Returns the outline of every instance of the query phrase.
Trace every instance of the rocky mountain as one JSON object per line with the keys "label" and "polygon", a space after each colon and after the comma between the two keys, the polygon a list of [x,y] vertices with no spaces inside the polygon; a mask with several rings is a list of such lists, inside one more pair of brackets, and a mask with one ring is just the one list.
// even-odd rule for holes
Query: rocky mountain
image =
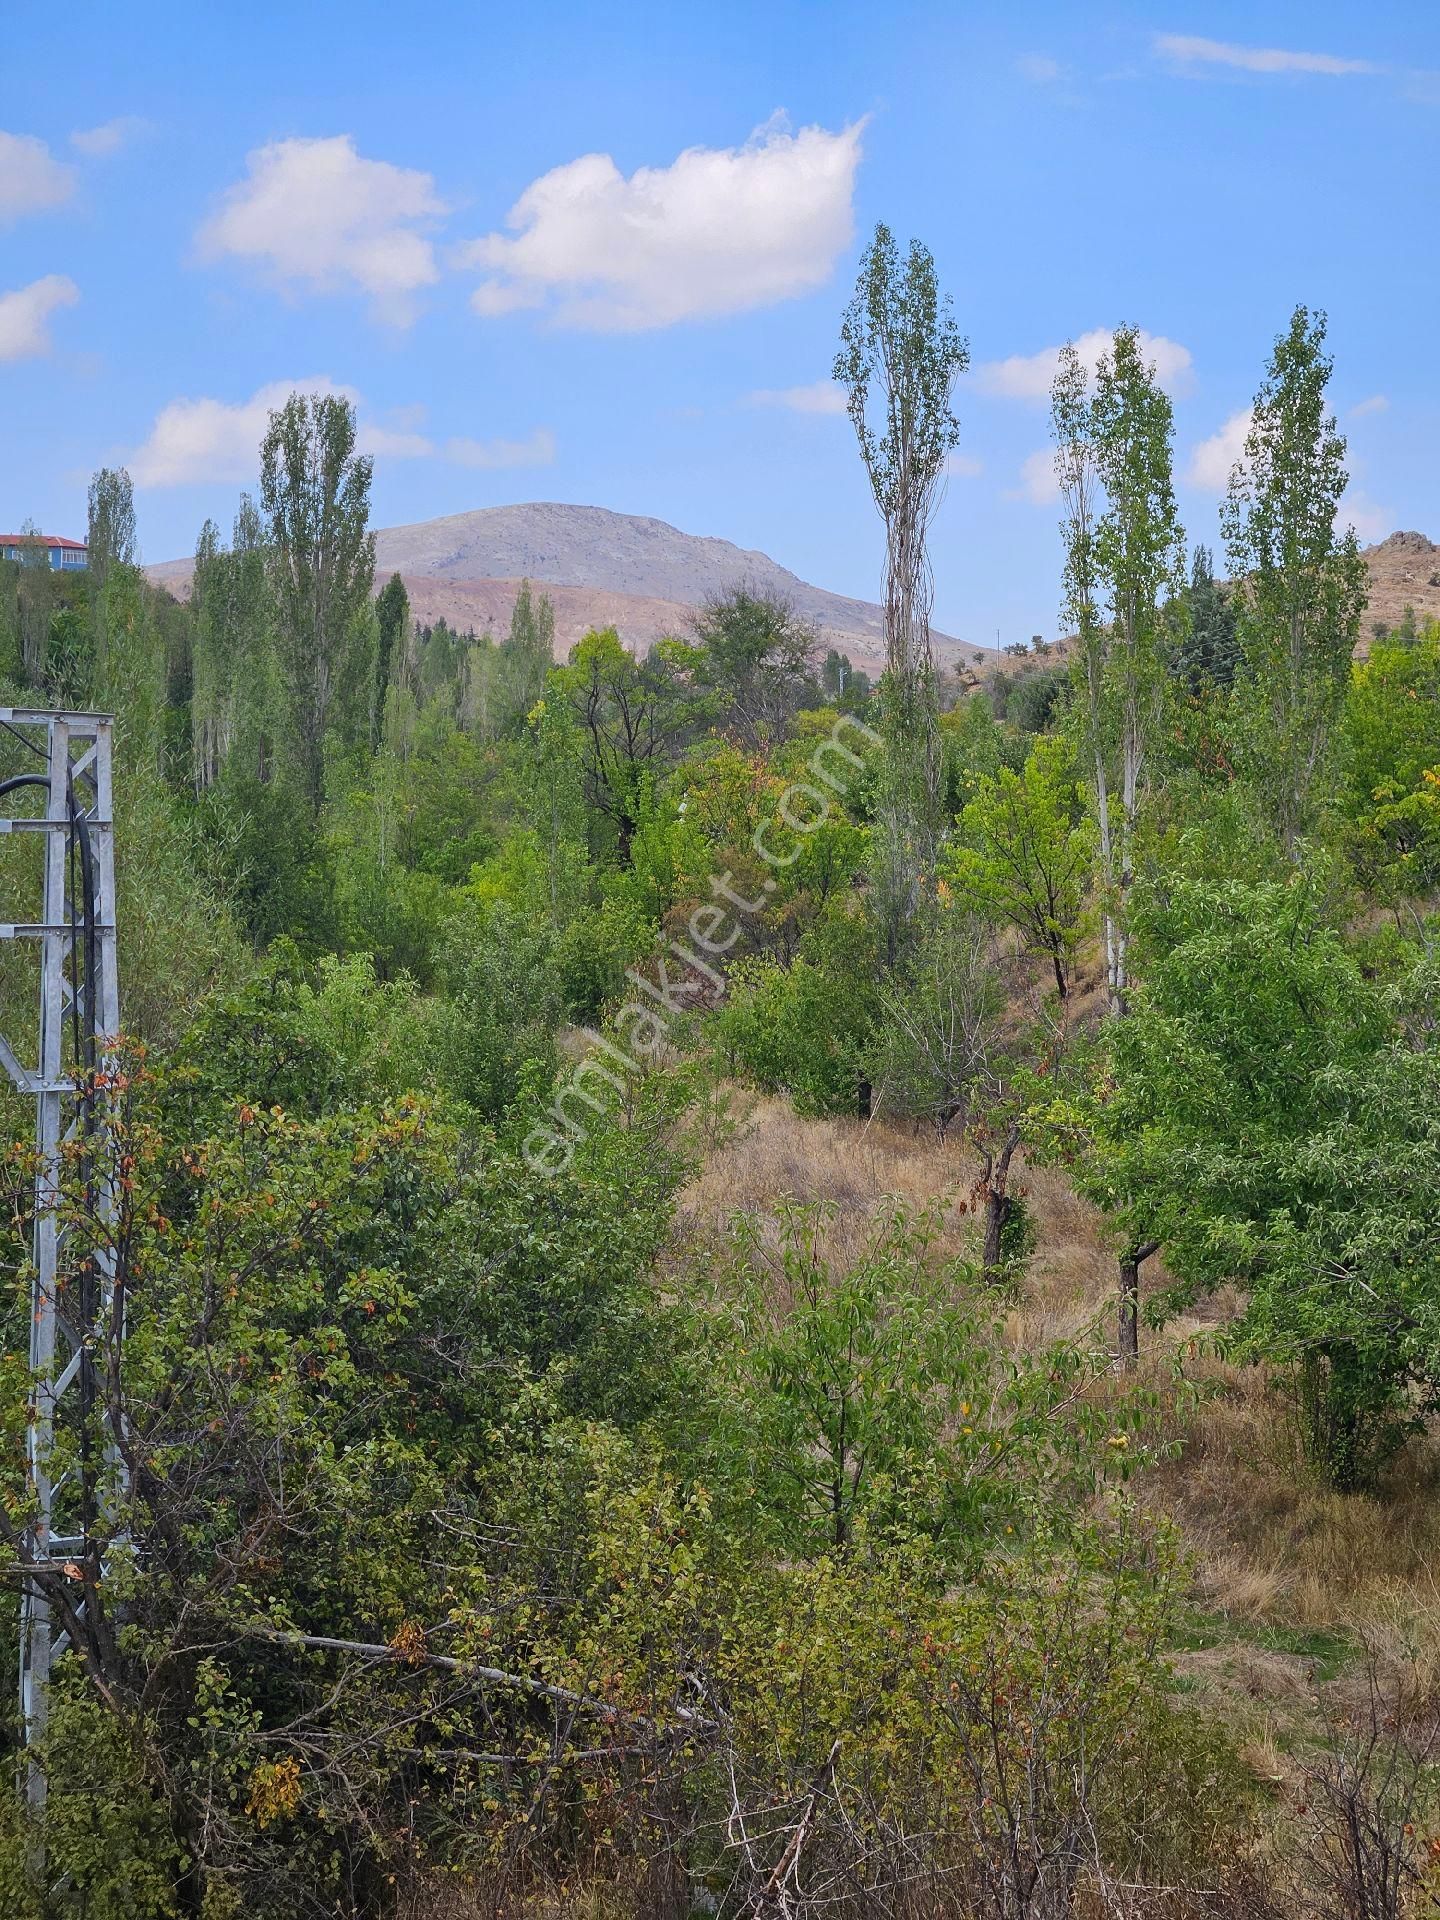
{"label": "rocky mountain", "polygon": [[[444,619],[453,627],[504,634],[522,578],[550,596],[556,615],[556,654],[562,659],[588,628],[614,625],[629,646],[641,652],[666,634],[686,634],[698,609],[713,596],[742,583],[782,596],[816,626],[821,645],[837,647],[873,677],[883,665],[883,611],[877,604],[835,594],[803,580],[764,553],[712,537],[687,534],[659,519],[561,503],[531,503],[482,509],[377,531],[377,587],[397,571],[405,581],[414,614],[423,623]],[[1440,618],[1440,547],[1418,532],[1401,531],[1364,552],[1371,583],[1360,651],[1367,650],[1377,622],[1393,628],[1410,605],[1419,619]],[[1004,656],[936,631],[936,659],[962,666],[981,680],[1005,661]],[[151,578],[187,593],[193,562],[187,559],[152,566]]]}
{"label": "rocky mountain", "polygon": [[1418,622],[1440,619],[1440,546],[1415,531],[1400,531],[1364,551],[1369,577],[1369,596],[1360,651],[1366,651],[1377,623],[1393,628],[1399,624],[1407,607],[1412,608]]}
{"label": "rocky mountain", "polygon": [[[783,597],[818,629],[821,645],[836,647],[873,675],[883,663],[883,611],[874,603],[848,598],[812,585],[758,550],[747,550],[715,537],[689,535],[658,519],[559,503],[534,503],[481,509],[377,532],[377,584],[400,572],[417,619],[504,633],[521,579],[550,595],[556,611],[556,652],[561,657],[592,626],[614,625],[628,645],[641,651],[663,635],[687,632],[695,613],[711,597],[743,583]],[[151,578],[186,592],[193,563],[185,559],[150,568]],[[936,655],[947,660],[969,651],[959,639],[936,632]]]}

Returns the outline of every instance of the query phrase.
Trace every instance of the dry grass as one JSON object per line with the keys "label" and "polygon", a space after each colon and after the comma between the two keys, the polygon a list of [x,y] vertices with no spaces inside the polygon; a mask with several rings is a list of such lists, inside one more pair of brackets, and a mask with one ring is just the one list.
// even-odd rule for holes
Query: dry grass
{"label": "dry grass", "polygon": [[1232,1367],[1212,1357],[1196,1357],[1187,1366],[1203,1393],[1186,1424],[1180,1459],[1157,1474],[1151,1493],[1180,1520],[1197,1561],[1196,1591],[1206,1603],[1239,1620],[1283,1624],[1304,1630],[1351,1629],[1379,1619],[1406,1593],[1423,1600],[1440,1553],[1440,1507],[1436,1500],[1440,1453],[1431,1442],[1415,1442],[1396,1462],[1383,1488],[1376,1494],[1338,1494],[1318,1484],[1300,1454],[1293,1419],[1281,1387],[1261,1369]]}
{"label": "dry grass", "polygon": [[[1180,1455],[1150,1478],[1148,1496],[1179,1520],[1195,1558],[1195,1599],[1242,1627],[1282,1624],[1298,1630],[1363,1629],[1422,1613],[1431,1619],[1440,1664],[1440,1596],[1432,1569],[1440,1564],[1440,1446],[1417,1444],[1400,1460],[1380,1496],[1338,1495],[1319,1486],[1304,1466],[1284,1396],[1261,1368],[1229,1366],[1207,1350],[1206,1336],[1237,1314],[1243,1302],[1226,1288],[1152,1340],[1147,1373],[1163,1385],[1175,1350],[1184,1349],[1186,1374],[1200,1387],[1199,1401],[1175,1426]],[[836,1209],[831,1249],[839,1258],[861,1245],[870,1216],[881,1198],[895,1195],[913,1207],[943,1205],[937,1258],[975,1257],[979,1230],[970,1202],[979,1171],[978,1157],[959,1142],[881,1122],[800,1119],[784,1099],[735,1094],[735,1136],[717,1147],[680,1199],[676,1245],[690,1248],[719,1231],[734,1210],[763,1212],[785,1197],[830,1203]],[[1027,1196],[1037,1227],[1037,1248],[1022,1291],[1007,1314],[1008,1334],[1017,1347],[1034,1347],[1111,1317],[1117,1269],[1097,1214],[1054,1169],[1017,1167],[1012,1183]],[[1147,1289],[1165,1281],[1154,1261],[1144,1271]]]}
{"label": "dry grass", "polygon": [[[720,1230],[734,1211],[764,1213],[782,1199],[827,1203],[836,1210],[829,1243],[840,1257],[862,1242],[875,1209],[884,1198],[897,1198],[913,1209],[941,1206],[942,1222],[935,1249],[939,1260],[977,1257],[979,1234],[973,1199],[980,1174],[980,1156],[959,1141],[879,1120],[803,1119],[783,1099],[734,1093],[735,1136],[717,1148],[681,1196],[675,1232],[681,1245],[702,1242]],[[1037,1224],[1038,1246],[1023,1300],[1011,1315],[1016,1341],[1036,1344],[1084,1324],[1105,1301],[1115,1269],[1100,1240],[1097,1216],[1058,1173],[1016,1162],[1010,1187],[1026,1196]]]}

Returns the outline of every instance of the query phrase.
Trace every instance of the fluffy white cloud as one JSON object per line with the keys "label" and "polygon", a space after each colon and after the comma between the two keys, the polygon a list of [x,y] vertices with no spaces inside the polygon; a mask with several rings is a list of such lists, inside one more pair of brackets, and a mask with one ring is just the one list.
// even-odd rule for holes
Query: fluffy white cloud
{"label": "fluffy white cloud", "polygon": [[1361,490],[1351,487],[1344,495],[1335,516],[1335,528],[1341,533],[1352,527],[1362,542],[1372,543],[1382,540],[1394,529],[1396,522],[1393,510],[1376,502]]}
{"label": "fluffy white cloud", "polygon": [[777,390],[767,389],[755,390],[748,395],[749,404],[759,406],[779,407],[799,413],[833,415],[845,414],[848,405],[845,389],[829,378],[811,383]]}
{"label": "fluffy white cloud", "polygon": [[197,242],[202,259],[233,257],[254,262],[280,283],[321,292],[357,288],[371,296],[379,317],[402,326],[413,317],[413,294],[438,280],[438,269],[427,227],[446,211],[430,174],[360,157],[350,136],[283,139],[249,153],[247,177],[229,190],[214,215],[201,227]]}
{"label": "fluffy white cloud", "polygon": [[76,304],[80,296],[75,283],[64,275],[48,275],[19,290],[0,294],[0,363],[43,355],[51,349],[48,320],[56,310]]}
{"label": "fluffy white cloud", "polygon": [[145,130],[147,123],[139,116],[120,116],[93,128],[77,130],[70,135],[70,145],[87,158],[103,158],[115,154],[134,137]]}
{"label": "fluffy white cloud", "polygon": [[126,463],[137,487],[156,487],[215,482],[241,482],[254,479],[258,470],[258,451],[272,414],[296,391],[317,395],[340,394],[354,402],[355,392],[322,375],[314,378],[268,383],[247,400],[231,404],[213,398],[177,399],[161,409],[144,444],[130,455]]}
{"label": "fluffy white cloud", "polygon": [[[1017,355],[977,366],[972,377],[983,392],[1031,400],[1047,400],[1060,362],[1061,348],[1057,345],[1028,356]],[[1189,349],[1165,336],[1155,336],[1141,329],[1137,337],[1144,356],[1155,366],[1160,383],[1168,388],[1180,384],[1193,365]],[[1108,329],[1092,329],[1073,342],[1085,366],[1092,374],[1101,354],[1111,347],[1114,332]]]}
{"label": "fluffy white cloud", "polygon": [[1022,463],[1019,487],[1006,491],[1003,497],[1010,500],[1024,500],[1039,506],[1052,504],[1060,498],[1059,480],[1056,474],[1054,448],[1046,447],[1033,452]]}
{"label": "fluffy white cloud", "polygon": [[1252,424],[1252,409],[1246,408],[1229,416],[1216,433],[1201,441],[1192,449],[1186,471],[1186,478],[1190,484],[1209,492],[1219,494],[1226,491],[1233,468],[1243,459],[1246,439]]}
{"label": "fluffy white cloud", "polygon": [[1377,393],[1359,402],[1349,410],[1349,417],[1355,419],[1382,413],[1388,410],[1390,403],[1388,397],[1382,393]]}
{"label": "fluffy white cloud", "polygon": [[955,451],[945,461],[944,471],[947,476],[966,478],[978,477],[983,471],[983,464],[980,459],[960,451]]}
{"label": "fluffy white cloud", "polygon": [[373,423],[357,424],[356,445],[360,453],[383,459],[399,459],[432,457],[436,450],[434,442],[421,432],[412,429]]}
{"label": "fluffy white cloud", "polygon": [[36,137],[0,131],[0,227],[8,226],[23,217],[51,209],[68,201],[75,188],[75,170],[52,157],[45,143]]}
{"label": "fluffy white cloud", "polygon": [[[258,470],[258,451],[271,417],[293,393],[342,396],[358,409],[364,405],[355,389],[322,375],[304,379],[269,382],[246,400],[232,403],[209,397],[175,399],[160,411],[145,442],[126,461],[136,486],[155,487],[254,480]],[[554,432],[542,426],[523,441],[452,438],[440,445],[422,431],[424,410],[418,407],[392,410],[385,422],[358,419],[356,437],[357,451],[380,459],[443,458],[465,467],[494,469],[551,464],[556,453]]]}
{"label": "fluffy white cloud", "polygon": [[1062,70],[1060,64],[1052,57],[1032,54],[1021,56],[1015,64],[1021,76],[1034,84],[1043,85],[1054,84],[1061,76]]}
{"label": "fluffy white cloud", "polygon": [[589,154],[551,170],[529,186],[508,214],[509,234],[492,233],[458,250],[457,263],[480,268],[489,276],[471,297],[475,312],[491,316],[523,308],[548,308],[565,325],[612,331],[639,330],[763,307],[823,285],[853,234],[852,200],[864,122],[833,133],[814,126],[792,134],[774,119],[735,149],[686,149],[668,167],[642,167],[626,178],[608,154]]}
{"label": "fluffy white cloud", "polygon": [[1159,34],[1154,39],[1155,51],[1162,57],[1184,66],[1216,65],[1261,74],[1298,73],[1334,76],[1374,74],[1382,70],[1372,62],[1307,51],[1251,47],[1194,36]]}
{"label": "fluffy white cloud", "polygon": [[484,441],[466,437],[454,437],[446,442],[445,456],[454,463],[471,468],[500,469],[549,465],[555,459],[556,447],[555,435],[549,428],[540,427],[522,441],[499,439]]}

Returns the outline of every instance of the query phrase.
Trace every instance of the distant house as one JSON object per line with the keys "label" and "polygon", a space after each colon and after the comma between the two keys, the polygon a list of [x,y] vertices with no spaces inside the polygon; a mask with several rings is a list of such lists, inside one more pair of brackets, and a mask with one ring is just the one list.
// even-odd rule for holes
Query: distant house
{"label": "distant house", "polygon": [[24,559],[28,551],[38,546],[46,550],[51,570],[66,571],[85,568],[88,560],[87,544],[62,537],[39,534],[26,534],[0,533],[0,559],[18,561]]}

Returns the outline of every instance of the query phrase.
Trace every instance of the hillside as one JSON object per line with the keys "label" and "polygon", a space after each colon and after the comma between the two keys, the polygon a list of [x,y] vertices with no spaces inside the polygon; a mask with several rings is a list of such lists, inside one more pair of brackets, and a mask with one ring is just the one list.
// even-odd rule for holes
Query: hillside
{"label": "hillside", "polygon": [[[613,625],[631,648],[643,651],[661,637],[687,631],[697,611],[710,597],[743,582],[782,596],[817,627],[822,645],[836,647],[874,677],[883,665],[883,609],[875,603],[848,598],[807,582],[765,554],[715,537],[687,534],[661,520],[594,507],[541,502],[480,509],[377,531],[377,585],[397,571],[404,579],[415,616],[428,624],[443,619],[454,628],[505,632],[522,578],[549,594],[556,616],[555,652],[561,659],[588,629]],[[1393,628],[1410,605],[1419,619],[1440,619],[1440,547],[1418,531],[1398,531],[1365,551],[1370,596],[1359,651],[1366,653],[1377,621]],[[1005,656],[935,630],[936,657],[944,664],[963,658],[982,680]],[[150,566],[149,576],[186,596],[194,562],[185,558]]]}
{"label": "hillside", "polygon": [[1440,619],[1440,547],[1418,531],[1399,531],[1364,552],[1369,576],[1369,597],[1360,652],[1367,651],[1375,623],[1381,622],[1392,628],[1400,622],[1407,606],[1412,608],[1418,621]]}
{"label": "hillside", "polygon": [[[529,503],[471,511],[377,532],[377,582],[400,572],[418,618],[467,628],[505,630],[520,581],[526,578],[549,594],[556,608],[556,648],[561,656],[590,627],[614,624],[631,647],[644,649],[661,636],[687,630],[696,610],[713,596],[744,582],[784,598],[817,627],[823,645],[837,647],[873,675],[883,663],[883,610],[874,603],[841,596],[807,582],[765,554],[718,538],[687,534],[659,519],[561,503]],[[186,558],[149,568],[152,579],[186,592],[193,562]],[[940,659],[953,658],[967,643],[937,631],[933,638]]]}

